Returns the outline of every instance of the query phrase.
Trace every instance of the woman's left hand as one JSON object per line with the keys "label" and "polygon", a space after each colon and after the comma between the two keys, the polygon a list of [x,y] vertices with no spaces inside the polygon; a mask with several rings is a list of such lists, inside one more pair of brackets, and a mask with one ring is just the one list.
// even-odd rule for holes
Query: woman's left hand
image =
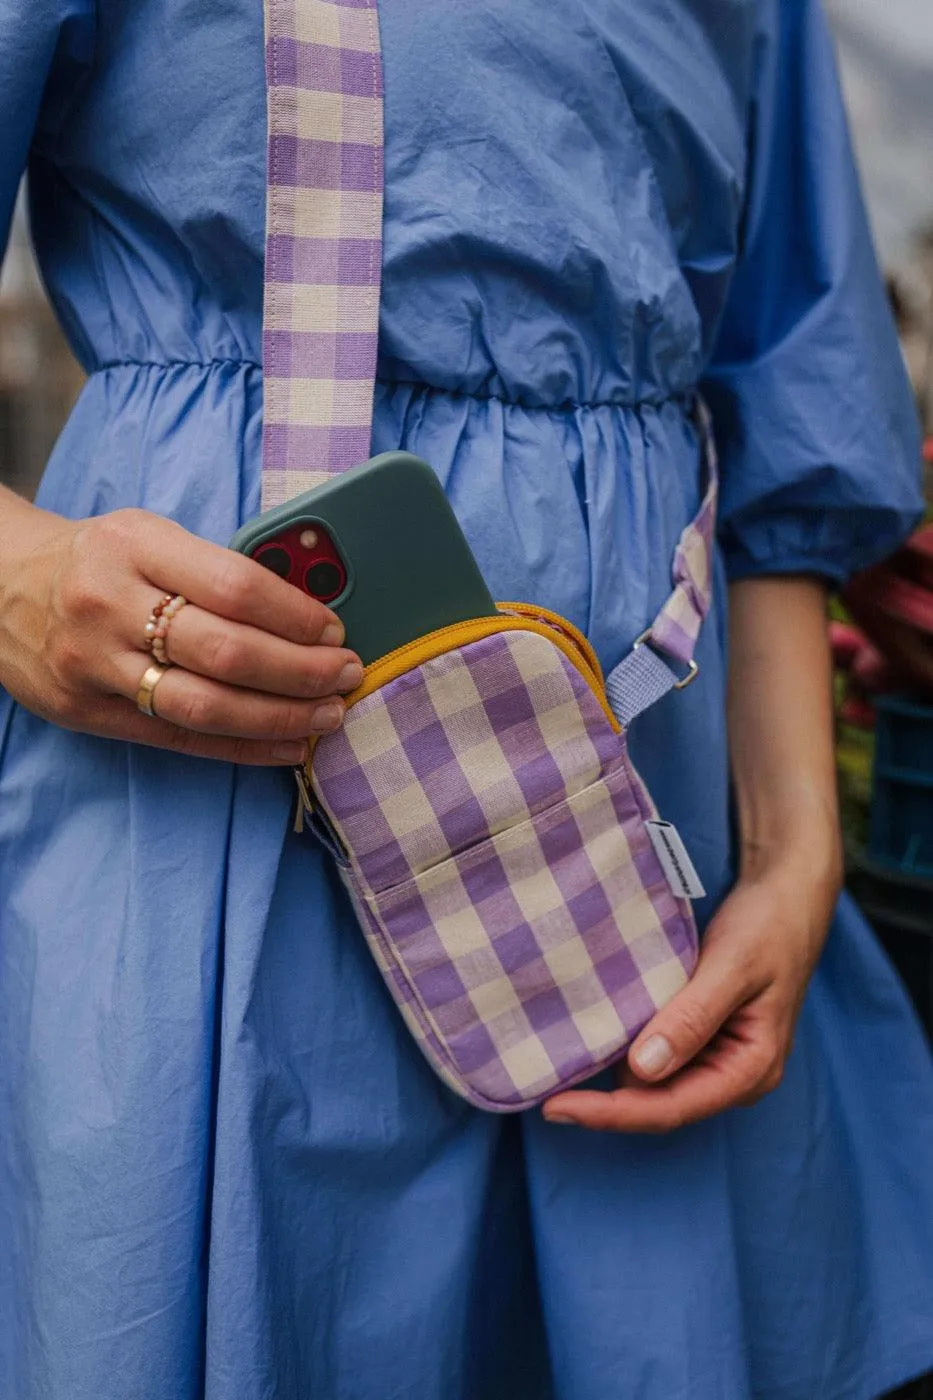
{"label": "woman's left hand", "polygon": [[736,1106],[749,1106],[778,1086],[791,1047],[795,1025],[806,987],[825,940],[839,887],[838,860],[829,854],[824,869],[815,871],[812,849],[803,856],[782,858],[759,874],[743,877],[719,910],[706,932],[697,969],[690,983],[660,1011],[638,1037],[617,1074],[617,1088],[610,1092],[574,1090],[557,1094],[544,1105],[545,1119],[600,1130],[637,1133],[665,1133]]}

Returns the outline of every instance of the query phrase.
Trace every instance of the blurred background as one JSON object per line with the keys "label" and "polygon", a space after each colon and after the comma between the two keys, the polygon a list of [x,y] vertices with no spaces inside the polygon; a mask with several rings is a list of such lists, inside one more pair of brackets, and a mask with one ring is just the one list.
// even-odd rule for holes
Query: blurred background
{"label": "blurred background", "polygon": [[879,256],[888,276],[906,354],[928,433],[933,431],[933,153],[933,4],[928,0],[826,0],[837,38],[844,86]]}
{"label": "blurred background", "polygon": [[[908,363],[928,432],[933,432],[933,87],[933,3],[929,0],[826,0],[838,43],[845,88],[879,254],[888,277]],[[42,292],[29,249],[24,204],[21,200],[0,281],[0,478],[26,493],[32,491],[62,424],[81,386],[81,375],[58,332]]]}
{"label": "blurred background", "polygon": [[42,290],[29,247],[24,200],[21,195],[15,215],[11,238],[0,277],[0,479],[24,494],[32,494],[56,438],[84,380],[61,335]]}

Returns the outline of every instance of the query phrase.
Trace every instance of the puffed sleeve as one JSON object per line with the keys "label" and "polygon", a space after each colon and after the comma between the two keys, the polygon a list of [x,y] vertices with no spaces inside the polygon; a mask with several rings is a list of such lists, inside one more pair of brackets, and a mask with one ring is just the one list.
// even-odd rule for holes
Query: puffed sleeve
{"label": "puffed sleeve", "polygon": [[750,176],[741,253],[704,388],[713,413],[722,462],[721,543],[730,577],[782,572],[813,572],[835,581],[889,553],[914,525],[922,508],[917,418],[872,244],[853,159],[830,35],[820,0],[763,0],[755,95],[750,128]]}
{"label": "puffed sleeve", "polygon": [[93,50],[94,14],[92,0],[0,0],[0,255],[6,245],[17,189],[34,139],[51,140],[56,124],[64,119],[76,86],[86,74]]}

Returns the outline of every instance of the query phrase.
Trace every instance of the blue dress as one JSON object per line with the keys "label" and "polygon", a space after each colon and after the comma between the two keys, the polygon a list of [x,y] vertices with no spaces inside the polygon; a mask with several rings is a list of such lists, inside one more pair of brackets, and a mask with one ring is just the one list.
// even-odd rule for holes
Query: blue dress
{"label": "blue dress", "polygon": [[[407,1037],[325,860],[290,830],[290,775],[222,766],[65,732],[0,699],[0,1395],[9,1400],[855,1400],[933,1367],[933,1071],[905,998],[865,923],[845,900],[812,984],[783,1086],[763,1102],[661,1139],[604,1136],[476,1112],[444,1090]],[[541,600],[581,624],[611,667],[667,596],[673,545],[698,503],[698,449],[686,408],[704,379],[723,447],[724,493],[716,606],[699,644],[702,680],[637,722],[635,754],[664,813],[678,823],[715,903],[731,878],[723,704],[726,577],[803,570],[835,579],[891,549],[917,517],[916,446],[911,408],[860,205],[824,20],[816,0],[382,0],[387,134],[385,265],[374,449],[407,446],[438,469],[497,596]],[[265,124],[261,0],[0,0],[0,223],[29,154],[35,240],[57,312],[91,376],[41,485],[41,504],[72,517],[140,505],[221,543],[259,507]]]}

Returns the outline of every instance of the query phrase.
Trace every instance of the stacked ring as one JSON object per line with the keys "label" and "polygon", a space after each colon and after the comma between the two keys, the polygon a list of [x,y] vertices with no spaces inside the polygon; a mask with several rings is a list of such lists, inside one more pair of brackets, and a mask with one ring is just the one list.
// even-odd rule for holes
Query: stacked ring
{"label": "stacked ring", "polygon": [[167,656],[165,644],[170,623],[187,601],[183,596],[166,594],[155,606],[149,615],[144,630],[147,647],[160,665],[166,666],[172,664]]}

